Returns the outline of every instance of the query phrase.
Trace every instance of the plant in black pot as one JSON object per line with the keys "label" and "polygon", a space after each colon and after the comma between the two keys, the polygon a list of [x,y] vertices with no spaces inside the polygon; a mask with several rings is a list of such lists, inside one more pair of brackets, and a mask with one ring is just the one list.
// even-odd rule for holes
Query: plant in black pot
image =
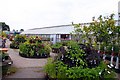
{"label": "plant in black pot", "polygon": [[56,43],[51,46],[52,48],[52,52],[55,53],[60,53],[60,50],[59,50],[62,45],[62,43],[60,42],[58,42]]}

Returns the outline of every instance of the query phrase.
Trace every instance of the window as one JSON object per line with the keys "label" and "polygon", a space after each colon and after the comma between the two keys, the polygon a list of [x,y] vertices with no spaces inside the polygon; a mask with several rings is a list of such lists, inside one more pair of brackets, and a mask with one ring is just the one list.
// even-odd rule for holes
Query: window
{"label": "window", "polygon": [[69,38],[69,34],[61,34],[61,38],[64,39],[68,39]]}
{"label": "window", "polygon": [[57,40],[59,38],[59,34],[57,34],[56,36]]}
{"label": "window", "polygon": [[53,38],[50,38],[50,41],[53,41]]}

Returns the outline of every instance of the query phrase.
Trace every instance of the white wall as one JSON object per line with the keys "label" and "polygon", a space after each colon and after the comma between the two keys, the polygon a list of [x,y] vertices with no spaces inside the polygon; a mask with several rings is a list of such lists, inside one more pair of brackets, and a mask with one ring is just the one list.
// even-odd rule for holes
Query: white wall
{"label": "white wall", "polygon": [[51,33],[50,38],[53,38],[53,41],[51,41],[54,45],[56,42],[56,34],[52,34]]}

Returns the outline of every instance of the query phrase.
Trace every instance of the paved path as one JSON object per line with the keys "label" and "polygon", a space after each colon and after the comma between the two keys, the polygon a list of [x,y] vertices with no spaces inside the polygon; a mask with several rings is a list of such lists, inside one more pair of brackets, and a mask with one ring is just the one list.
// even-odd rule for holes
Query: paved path
{"label": "paved path", "polygon": [[[47,58],[38,59],[24,58],[20,56],[19,55],[19,49],[10,49],[10,47],[8,51],[9,55],[13,61],[13,65],[11,66],[14,66],[19,69],[17,71],[15,74],[13,74],[5,77],[8,78],[44,78],[44,74],[45,74],[43,70],[43,68],[47,62]],[[7,40],[7,44],[6,42],[7,47],[9,47],[10,41]],[[53,53],[49,54],[53,57],[56,55]]]}
{"label": "paved path", "polygon": [[38,59],[26,58],[19,56],[19,50],[17,49],[9,49],[9,51],[8,52],[11,58],[14,62],[13,63],[15,64],[12,64],[18,68],[32,67],[42,67],[46,64],[47,60],[47,58],[43,59],[45,58],[41,59]]}

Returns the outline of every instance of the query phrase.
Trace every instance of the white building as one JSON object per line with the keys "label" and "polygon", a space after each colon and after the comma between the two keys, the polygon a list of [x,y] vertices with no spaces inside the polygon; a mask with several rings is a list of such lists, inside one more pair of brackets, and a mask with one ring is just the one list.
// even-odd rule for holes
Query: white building
{"label": "white building", "polygon": [[74,26],[70,25],[62,25],[58,26],[54,26],[50,27],[38,28],[30,29],[21,33],[22,34],[30,36],[28,35],[34,35],[43,37],[50,38],[50,40],[53,44],[57,42],[59,42],[65,40],[71,40],[71,36],[72,37],[70,34],[73,30],[74,32]]}
{"label": "white building", "polygon": [[120,27],[120,0],[118,3],[118,22],[119,20],[118,24]]}

